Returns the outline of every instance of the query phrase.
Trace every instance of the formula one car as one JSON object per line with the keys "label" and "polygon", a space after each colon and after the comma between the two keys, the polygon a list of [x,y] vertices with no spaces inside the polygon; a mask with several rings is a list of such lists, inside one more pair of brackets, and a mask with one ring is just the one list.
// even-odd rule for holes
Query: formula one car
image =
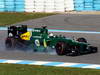
{"label": "formula one car", "polygon": [[8,27],[8,35],[5,41],[5,44],[6,48],[11,49],[11,48],[20,47],[27,47],[31,46],[32,47],[34,51],[42,51],[46,49],[48,49],[48,47],[53,48],[55,49],[57,54],[60,55],[78,56],[78,55],[90,53],[96,53],[97,51],[97,47],[92,46],[89,44],[88,44],[86,39],[82,37],[75,40],[71,38],[67,38],[67,37],[60,35],[53,35],[53,34],[48,32],[48,30],[46,26],[44,26],[40,28],[33,28],[31,32],[27,30],[27,25],[22,25],[20,26],[12,26]]}

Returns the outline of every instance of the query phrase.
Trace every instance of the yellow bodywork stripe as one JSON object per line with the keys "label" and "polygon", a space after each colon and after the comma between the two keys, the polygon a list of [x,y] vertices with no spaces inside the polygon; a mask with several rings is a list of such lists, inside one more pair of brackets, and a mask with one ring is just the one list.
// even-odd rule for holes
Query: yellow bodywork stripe
{"label": "yellow bodywork stripe", "polygon": [[44,38],[43,42],[45,49],[47,46],[47,44],[45,39]]}

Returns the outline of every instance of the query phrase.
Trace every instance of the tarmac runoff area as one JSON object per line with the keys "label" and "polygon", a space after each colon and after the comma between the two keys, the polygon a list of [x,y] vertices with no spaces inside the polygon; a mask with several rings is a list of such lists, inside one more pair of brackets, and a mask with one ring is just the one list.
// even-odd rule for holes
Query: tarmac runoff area
{"label": "tarmac runoff area", "polygon": [[[70,15],[64,14],[62,15],[56,15],[43,18],[42,18],[35,20],[32,21],[32,20],[20,23],[18,24],[28,24],[29,22],[29,27],[34,27],[32,28],[37,27],[38,23],[39,23],[43,21],[44,21],[43,23],[49,26],[47,27],[51,29],[52,28],[56,29],[58,31],[59,29],[63,29],[62,31],[64,32],[59,31],[59,33],[57,32],[52,32],[55,34],[62,34],[69,38],[72,38],[73,36],[77,38],[80,37],[85,37],[88,41],[91,44],[98,47],[98,53],[83,55],[75,57],[65,56],[59,56],[54,53],[55,54],[50,53],[52,54],[46,53],[35,53],[30,50],[31,51],[15,50],[11,50],[9,51],[5,49],[5,47],[4,42],[7,35],[7,32],[4,30],[0,31],[0,59],[4,59],[21,60],[30,60],[35,61],[33,60],[38,61],[45,61],[62,62],[78,63],[93,64],[100,64],[100,45],[99,47],[100,43],[100,37],[99,39],[100,35],[100,28],[99,23],[100,25],[99,19],[100,21],[100,15]],[[78,23],[74,25],[72,24],[71,24],[68,25],[66,21],[66,26],[64,22],[65,22],[65,18],[69,18],[70,20],[72,17],[72,22],[73,24],[73,20],[75,23]],[[75,31],[82,31],[87,32],[85,31],[90,32],[90,31],[93,32],[97,32],[95,33],[85,33],[79,32],[75,33]],[[62,25],[59,24],[59,22],[61,18],[62,24]],[[56,23],[53,24],[55,26],[52,26],[52,22],[52,21]],[[44,19],[50,23],[48,24],[46,23],[48,22],[45,22]],[[77,19],[79,19],[80,18],[81,20],[80,21],[76,20]],[[82,22],[83,19],[84,23],[80,23]],[[91,25],[89,24],[90,22],[91,20]],[[66,32],[67,30],[71,32]],[[34,24],[35,21],[36,24]],[[76,27],[79,26],[78,28]],[[58,18],[59,16],[60,18]],[[94,19],[94,23],[93,21]],[[95,21],[96,19],[96,23]],[[33,22],[33,26],[32,25]],[[57,25],[58,23],[58,27]],[[87,24],[87,28],[86,26]],[[2,29],[1,27],[0,29]],[[56,20],[57,19],[59,20]],[[86,21],[88,22],[85,22]],[[40,27],[40,24],[39,25]],[[75,19],[75,21],[74,20]]]}

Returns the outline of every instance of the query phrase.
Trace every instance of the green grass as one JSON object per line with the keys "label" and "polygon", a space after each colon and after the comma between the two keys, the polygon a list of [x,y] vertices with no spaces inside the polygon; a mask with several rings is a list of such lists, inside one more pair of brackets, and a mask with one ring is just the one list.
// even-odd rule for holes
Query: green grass
{"label": "green grass", "polygon": [[16,23],[28,20],[33,19],[44,17],[52,15],[55,15],[57,13],[8,13],[4,12],[6,13],[0,13],[0,26],[3,26]]}
{"label": "green grass", "polygon": [[73,68],[69,68],[55,67],[51,67],[39,66],[25,65],[11,64],[0,64],[0,75],[100,75],[100,70],[91,69],[87,69]]}

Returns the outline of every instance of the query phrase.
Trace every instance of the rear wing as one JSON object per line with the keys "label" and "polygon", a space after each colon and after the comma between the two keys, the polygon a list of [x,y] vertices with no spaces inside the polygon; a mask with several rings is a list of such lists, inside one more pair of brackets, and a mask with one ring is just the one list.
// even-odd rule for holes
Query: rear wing
{"label": "rear wing", "polygon": [[19,36],[24,33],[27,32],[27,25],[22,25],[20,26],[9,26],[8,29],[8,37],[15,37]]}

